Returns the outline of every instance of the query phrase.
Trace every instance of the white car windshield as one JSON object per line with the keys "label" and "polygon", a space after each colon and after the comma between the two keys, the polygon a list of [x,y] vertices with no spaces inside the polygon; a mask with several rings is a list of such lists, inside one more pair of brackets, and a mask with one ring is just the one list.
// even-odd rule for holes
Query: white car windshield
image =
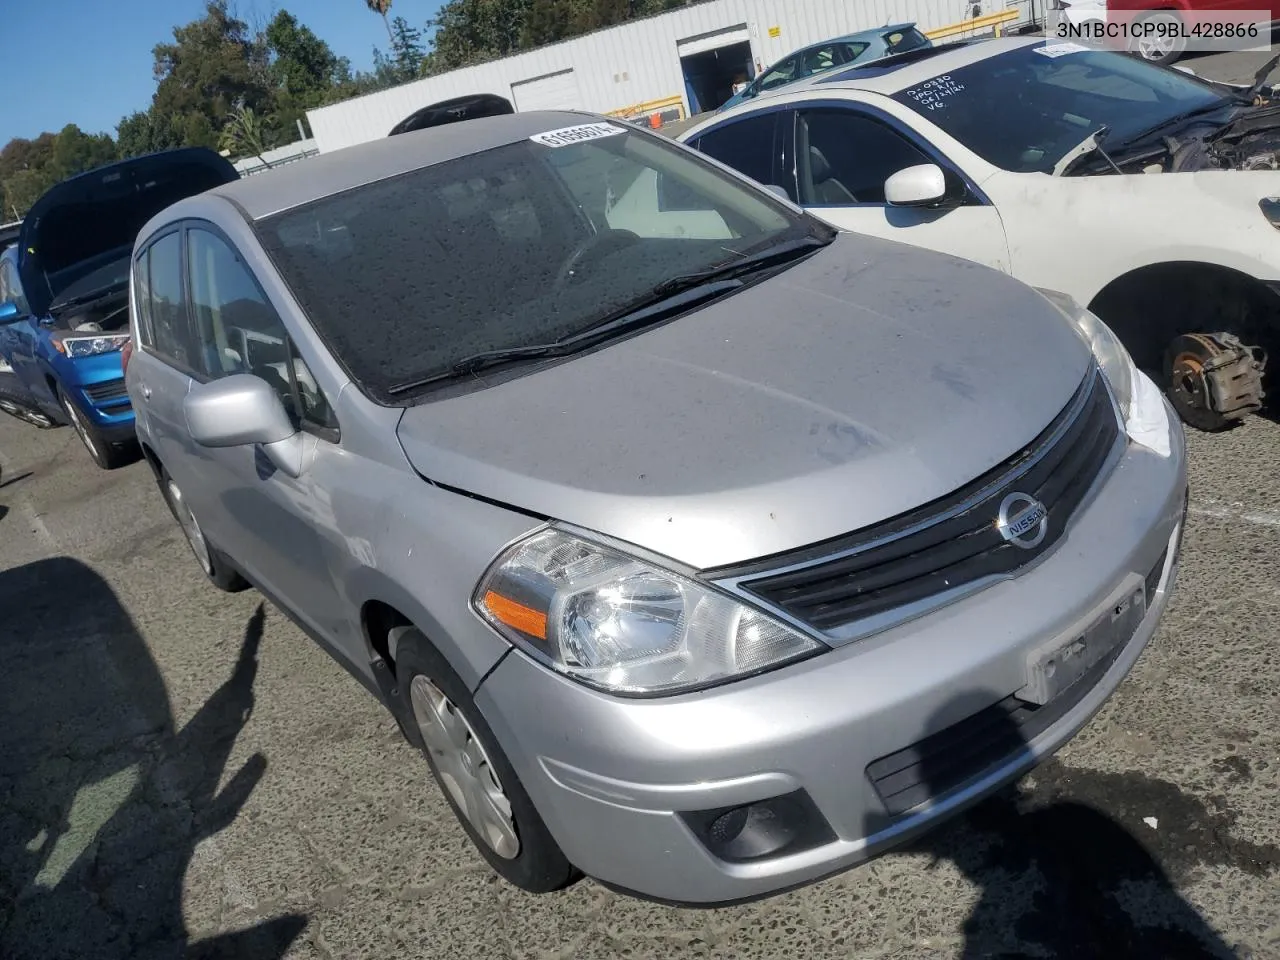
{"label": "white car windshield", "polygon": [[1230,101],[1205,84],[1178,71],[1146,63],[1121,53],[1068,47],[1036,44],[991,57],[914,85],[896,94],[895,99],[916,111],[989,162],[1004,169],[1019,172],[1051,172],[1061,157],[1102,126],[1110,128],[1104,147],[1110,151],[1183,116],[1227,106]]}
{"label": "white car windshield", "polygon": [[822,234],[826,228],[711,166],[691,150],[624,125],[597,122],[560,136],[532,137],[349,190],[258,221],[255,225],[266,251],[319,332],[353,377],[374,396],[396,403],[411,383],[448,373],[456,364],[477,354],[525,348],[569,337],[650,297],[663,282],[747,259],[762,251]]}

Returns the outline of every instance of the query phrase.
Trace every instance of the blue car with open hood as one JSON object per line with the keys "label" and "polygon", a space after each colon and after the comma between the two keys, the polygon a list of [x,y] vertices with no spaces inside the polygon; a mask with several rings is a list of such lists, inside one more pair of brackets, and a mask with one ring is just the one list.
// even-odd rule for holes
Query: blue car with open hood
{"label": "blue car with open hood", "polygon": [[72,424],[96,464],[109,470],[136,457],[134,416],[122,374],[122,351],[128,348],[130,333],[129,289],[131,252],[138,230],[151,218],[176,201],[239,178],[230,161],[207,148],[184,148],[153,154],[99,167],[56,184],[40,197],[23,219],[17,240],[0,255],[0,410],[43,428]]}

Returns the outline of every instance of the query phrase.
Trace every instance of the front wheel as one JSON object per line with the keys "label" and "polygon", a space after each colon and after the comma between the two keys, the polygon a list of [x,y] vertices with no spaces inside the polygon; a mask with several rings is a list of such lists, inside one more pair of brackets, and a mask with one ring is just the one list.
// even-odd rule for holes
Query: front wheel
{"label": "front wheel", "polygon": [[553,839],[465,685],[437,650],[413,627],[399,627],[392,632],[397,693],[403,714],[414,719],[408,738],[422,750],[439,786],[463,829],[484,858],[498,874],[518,888],[534,893],[552,892],[573,883],[579,875]]}
{"label": "front wheel", "polygon": [[107,439],[102,432],[83,412],[60,385],[57,388],[57,397],[69,421],[93,460],[103,470],[112,470],[132,462],[136,457],[136,443],[113,441]]}
{"label": "front wheel", "polygon": [[164,469],[160,467],[157,478],[162,494],[174,517],[177,521],[196,560],[208,580],[221,590],[228,592],[236,592],[246,589],[249,585],[231,566],[221,554],[207,540],[200,525],[176,482]]}
{"label": "front wheel", "polygon": [[1167,344],[1163,359],[1165,390],[1171,404],[1183,422],[1200,431],[1217,432],[1235,426],[1246,417],[1262,409],[1265,398],[1263,379],[1267,358],[1263,348],[1244,344],[1236,335],[1226,332],[1182,334]]}

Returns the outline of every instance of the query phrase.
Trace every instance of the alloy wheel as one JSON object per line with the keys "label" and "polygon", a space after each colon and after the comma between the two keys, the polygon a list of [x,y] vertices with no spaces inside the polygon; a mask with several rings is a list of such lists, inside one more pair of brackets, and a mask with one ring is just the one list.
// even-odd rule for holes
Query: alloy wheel
{"label": "alloy wheel", "polygon": [[1161,60],[1175,50],[1175,44],[1171,38],[1156,35],[1152,37],[1145,37],[1139,40],[1138,47],[1143,58],[1149,60]]}
{"label": "alloy wheel", "polygon": [[475,832],[500,857],[511,860],[518,855],[520,848],[511,806],[493,764],[471,725],[447,696],[424,675],[417,674],[410,683],[410,696],[417,725],[444,786]]}
{"label": "alloy wheel", "polygon": [[213,576],[213,566],[209,548],[199,524],[185,501],[180,489],[172,479],[167,480],[166,491],[185,537],[198,562],[207,575]]}
{"label": "alloy wheel", "polygon": [[64,395],[62,403],[75,430],[85,446],[95,459],[101,459],[101,455],[80,411],[70,399]]}

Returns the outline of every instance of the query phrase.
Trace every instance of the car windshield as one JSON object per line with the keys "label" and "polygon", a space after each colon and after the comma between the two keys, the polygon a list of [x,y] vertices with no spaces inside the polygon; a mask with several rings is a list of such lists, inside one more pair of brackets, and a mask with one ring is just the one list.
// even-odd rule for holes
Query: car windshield
{"label": "car windshield", "polygon": [[1078,45],[1037,43],[983,60],[914,85],[896,94],[894,99],[910,107],[989,162],[1003,169],[1020,172],[1051,172],[1062,157],[1101,126],[1109,127],[1108,149],[1183,114],[1228,104],[1226,99],[1202,83],[1178,71],[1153,65],[1120,53],[1082,48]]}
{"label": "car windshield", "polygon": [[361,186],[260,220],[254,224],[264,248],[313,324],[353,378],[383,403],[405,400],[402,385],[440,376],[475,354],[533,346],[569,336],[652,296],[658,283],[726,265],[776,246],[827,234],[825,227],[714,168],[689,149],[619,124],[599,122],[533,137]]}

